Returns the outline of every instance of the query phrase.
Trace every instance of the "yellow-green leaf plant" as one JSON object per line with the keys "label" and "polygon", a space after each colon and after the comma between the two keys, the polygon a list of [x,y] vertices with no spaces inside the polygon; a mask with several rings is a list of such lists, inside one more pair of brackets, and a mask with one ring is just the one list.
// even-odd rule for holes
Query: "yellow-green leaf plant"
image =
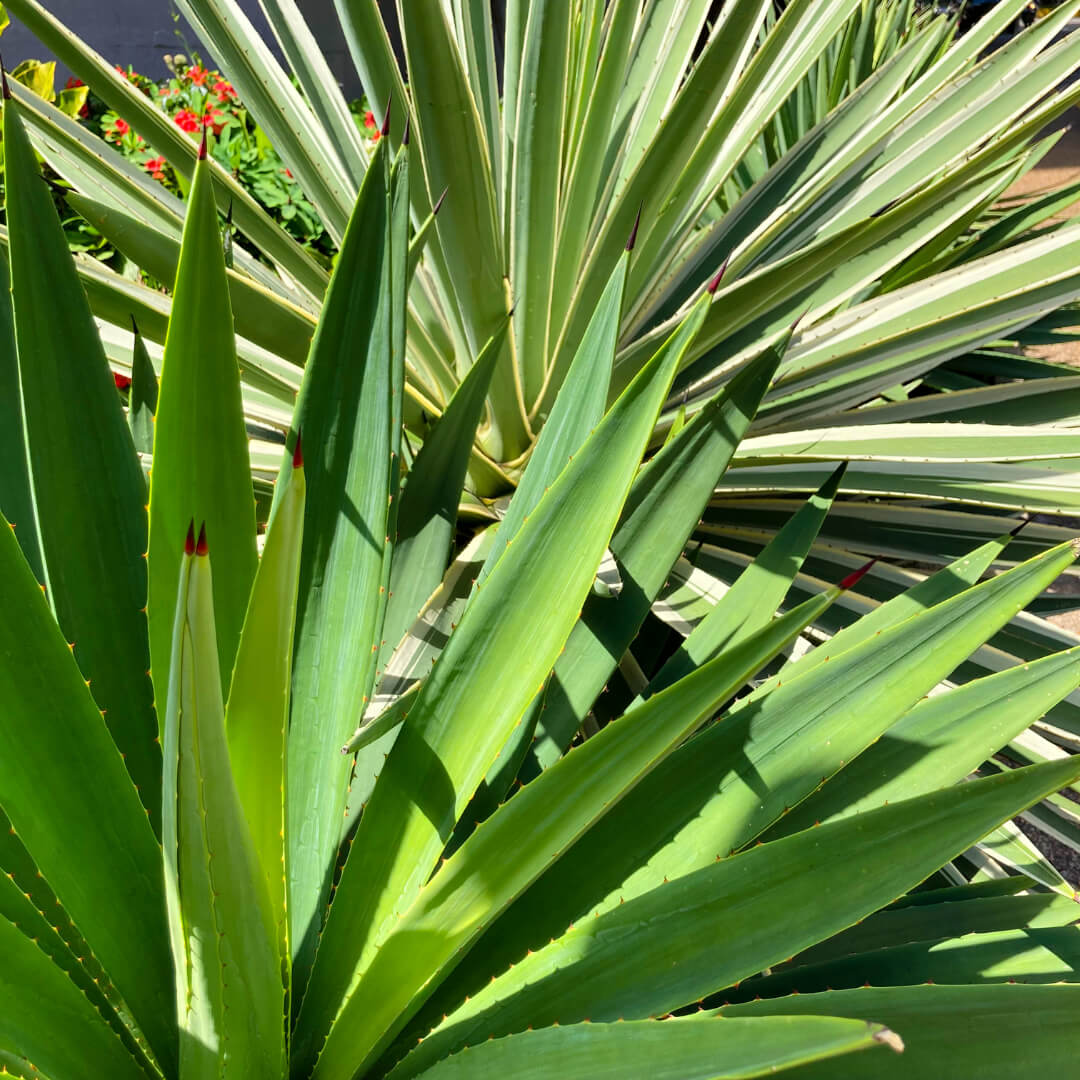
{"label": "yellow-green leaf plant", "polygon": [[[760,427],[774,409],[810,410],[811,353],[847,403],[858,354],[889,389],[913,357],[941,369],[940,342],[972,341],[1062,300],[1047,237],[1004,245],[1020,283],[971,324],[946,308],[1007,284],[984,258],[923,280],[925,312],[905,284],[874,294],[863,259],[891,250],[907,275],[917,217],[956,222],[995,199],[1002,159],[939,169],[897,196],[904,95],[931,142],[902,150],[912,176],[949,141],[942,100],[1007,108],[998,81],[1072,53],[1037,23],[989,79],[978,36],[948,44],[941,22],[916,20],[904,46],[868,53],[867,7],[841,3],[727,4],[697,53],[709,3],[508,3],[502,95],[486,3],[401,3],[411,83],[405,94],[373,4],[339,3],[376,98],[395,85],[395,105],[371,154],[351,136],[293,0],[264,0],[301,91],[247,38],[242,13],[228,0],[181,3],[257,104],[279,108],[278,138],[343,242],[328,281],[267,234],[264,263],[225,260],[219,211],[231,188],[207,144],[164,143],[193,176],[187,206],[167,205],[106,157],[90,169],[87,142],[58,140],[103,200],[131,181],[125,213],[153,213],[175,263],[170,297],[127,291],[71,258],[33,147],[47,115],[12,85],[4,102],[8,290],[0,298],[0,597],[0,1071],[50,1080],[326,1080],[548,1078],[1016,1077],[1069,1060],[1080,1043],[1080,936],[1072,885],[1011,824],[1020,815],[1066,844],[1080,845],[1077,641],[1026,612],[1075,561],[1078,547],[1064,530],[935,505],[951,493],[991,491],[1008,508],[1067,489],[1076,436],[1057,423],[962,427],[925,418]],[[732,203],[740,155],[809,77],[832,107],[805,134],[806,173],[766,173]],[[311,328],[296,366],[236,333],[253,312],[283,298]],[[860,221],[860,191],[828,179],[838,130],[885,155],[864,177],[893,208]],[[828,82],[810,64],[840,33],[848,75]],[[712,223],[746,231],[745,257],[708,246]],[[944,565],[928,577],[895,565],[916,547]],[[905,492],[921,496],[897,507],[886,486],[916,458]],[[121,346],[137,382],[125,397],[111,376]],[[671,291],[672,311],[648,324],[652,288]],[[52,27],[39,4],[10,0],[12,14]],[[449,184],[448,202],[431,226],[426,193]],[[256,234],[266,224],[238,198],[235,220]],[[512,309],[523,273],[542,298]],[[58,47],[89,64],[86,46],[57,32]],[[820,198],[852,216],[831,232]],[[736,210],[765,181],[772,200]],[[835,278],[824,315],[808,301]],[[920,396],[859,411],[920,408]],[[859,335],[892,334],[876,354]],[[707,276],[679,279],[697,256]],[[728,329],[740,352],[715,352]]]}

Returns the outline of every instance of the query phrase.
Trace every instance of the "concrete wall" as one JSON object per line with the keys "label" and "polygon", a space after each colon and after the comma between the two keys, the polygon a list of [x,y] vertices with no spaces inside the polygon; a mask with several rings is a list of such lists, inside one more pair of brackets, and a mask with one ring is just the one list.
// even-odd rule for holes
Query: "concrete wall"
{"label": "concrete wall", "polygon": [[[195,39],[183,21],[174,21],[174,8],[169,0],[43,0],[49,10],[110,61],[125,65],[130,63],[139,71],[153,78],[163,78],[167,73],[160,57],[167,53],[186,52],[185,39],[195,48]],[[351,64],[332,0],[299,0],[299,6],[318,37],[336,75],[351,97],[360,93],[360,85]],[[0,41],[5,61],[9,68],[26,58],[49,58],[46,50],[14,19]],[[263,32],[267,40],[272,40],[261,13],[258,0],[239,0],[240,5]],[[384,7],[393,8],[393,0],[381,1]]]}

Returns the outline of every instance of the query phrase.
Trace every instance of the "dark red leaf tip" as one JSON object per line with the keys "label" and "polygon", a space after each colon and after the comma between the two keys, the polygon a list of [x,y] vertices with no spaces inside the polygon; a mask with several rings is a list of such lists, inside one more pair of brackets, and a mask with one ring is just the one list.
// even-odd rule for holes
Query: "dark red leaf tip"
{"label": "dark red leaf tip", "polygon": [[446,197],[449,190],[447,186],[443,191],[432,210],[433,216],[437,215]]}
{"label": "dark red leaf tip", "polygon": [[633,227],[626,245],[626,252],[632,252],[635,246],[637,238],[643,210],[643,201],[639,206],[639,209]]}
{"label": "dark red leaf tip", "polygon": [[1010,537],[1015,537],[1030,523],[1028,519],[1024,518],[1010,531]]}
{"label": "dark red leaf tip", "polygon": [[293,469],[302,469],[304,465],[303,458],[301,433],[298,431],[293,453],[292,465]]}
{"label": "dark red leaf tip", "polygon": [[184,553],[189,556],[194,554],[196,545],[194,529],[194,520],[192,519],[189,525],[184,547]]}
{"label": "dark red leaf tip", "polygon": [[0,81],[2,81],[2,95],[4,100],[10,100],[12,96],[8,82],[6,68],[0,56]]}
{"label": "dark red leaf tip", "polygon": [[136,318],[134,314],[130,314],[130,318],[132,326],[133,334],[139,336],[140,333]]}
{"label": "dark red leaf tip", "polygon": [[391,113],[393,98],[393,92],[389,96],[381,130],[381,137],[387,137],[390,133]]}
{"label": "dark red leaf tip", "polygon": [[844,578],[839,584],[839,588],[843,590],[847,590],[853,587],[875,564],[879,559],[873,558],[858,569]]}
{"label": "dark red leaf tip", "polygon": [[793,334],[805,318],[808,316],[811,309],[808,308],[798,316],[791,325],[790,330],[792,334]]}
{"label": "dark red leaf tip", "polygon": [[730,256],[724,262],[717,273],[708,284],[707,291],[710,295],[714,295],[719,287],[727,270]]}
{"label": "dark red leaf tip", "polygon": [[402,146],[409,146],[411,131],[411,114],[407,114],[402,140]]}
{"label": "dark red leaf tip", "polygon": [[202,132],[202,136],[198,154],[198,161],[206,160],[208,153],[207,129],[204,122]]}
{"label": "dark red leaf tip", "polygon": [[208,553],[208,547],[206,535],[206,530],[205,521],[201,526],[195,550],[196,556],[206,556]]}

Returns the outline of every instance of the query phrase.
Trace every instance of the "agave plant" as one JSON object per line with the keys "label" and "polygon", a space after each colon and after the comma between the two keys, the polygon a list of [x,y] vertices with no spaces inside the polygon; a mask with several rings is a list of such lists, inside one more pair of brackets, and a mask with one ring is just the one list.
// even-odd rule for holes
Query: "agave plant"
{"label": "agave plant", "polygon": [[[916,585],[873,605],[866,568],[823,580],[807,556],[844,478],[841,463],[723,591],[720,548],[688,544],[717,486],[747,446],[781,448],[786,435],[748,436],[802,331],[763,336],[742,365],[675,424],[664,413],[681,372],[692,371],[727,280],[715,274],[630,371],[617,363],[645,233],[629,226],[546,408],[546,421],[494,526],[456,535],[466,476],[492,470],[493,401],[518,312],[476,329],[476,356],[421,439],[408,425],[410,275],[413,149],[391,150],[392,119],[365,170],[291,411],[261,555],[233,305],[261,291],[225,266],[211,161],[200,150],[177,257],[159,387],[150,355],[137,335],[126,416],[93,313],[89,271],[71,261],[28,134],[41,114],[12,87],[4,109],[10,289],[2,372],[21,424],[5,428],[0,567],[6,617],[0,621],[0,1063],[19,1077],[444,1077],[657,1075],[683,1077],[935,1075],[1025,1076],[1065,1059],[1080,1037],[1076,908],[1069,889],[1044,866],[970,883],[955,860],[1029,806],[1070,823],[1063,789],[1080,779],[1080,763],[1028,729],[1080,682],[1075,648],[1014,667],[986,643],[1075,560],[1064,542],[980,581],[1015,539],[1005,532]],[[833,636],[806,652],[800,634],[823,625]],[[1030,429],[1026,453],[1051,453]]]}

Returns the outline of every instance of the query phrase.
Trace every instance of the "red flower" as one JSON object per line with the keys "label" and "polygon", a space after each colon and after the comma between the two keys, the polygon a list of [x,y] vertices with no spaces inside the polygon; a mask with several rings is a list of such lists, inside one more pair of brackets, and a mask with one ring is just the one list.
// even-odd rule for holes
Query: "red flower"
{"label": "red flower", "polygon": [[83,81],[74,77],[69,77],[65,85],[65,89],[73,89],[81,87],[85,85]]}
{"label": "red flower", "polygon": [[90,114],[89,104],[84,104],[81,108],[79,114],[81,118],[88,118]]}
{"label": "red flower", "polygon": [[129,389],[132,383],[132,379],[126,375],[118,372],[114,372],[114,380],[117,388],[122,391]]}
{"label": "red flower", "polygon": [[214,84],[212,88],[213,92],[217,95],[219,101],[223,103],[235,97],[235,91],[232,84],[219,78]]}
{"label": "red flower", "polygon": [[143,167],[152,174],[152,178],[156,180],[165,180],[164,169],[166,165],[166,160],[164,156],[160,156],[149,160],[145,162]]}
{"label": "red flower", "polygon": [[188,68],[186,73],[188,77],[195,86],[203,86],[208,78],[209,73],[205,68],[199,67]]}
{"label": "red flower", "polygon": [[121,137],[127,134],[130,130],[129,124],[121,118],[117,118],[114,122],[111,131],[116,137]]}
{"label": "red flower", "polygon": [[199,130],[200,124],[198,116],[192,110],[184,109],[177,112],[173,117],[174,123],[186,132],[193,133]]}
{"label": "red flower", "polygon": [[290,169],[286,168],[282,168],[282,173],[290,179],[293,179],[293,175]]}
{"label": "red flower", "polygon": [[374,114],[369,109],[364,116],[364,124],[367,129],[372,130],[377,130],[377,123]]}

